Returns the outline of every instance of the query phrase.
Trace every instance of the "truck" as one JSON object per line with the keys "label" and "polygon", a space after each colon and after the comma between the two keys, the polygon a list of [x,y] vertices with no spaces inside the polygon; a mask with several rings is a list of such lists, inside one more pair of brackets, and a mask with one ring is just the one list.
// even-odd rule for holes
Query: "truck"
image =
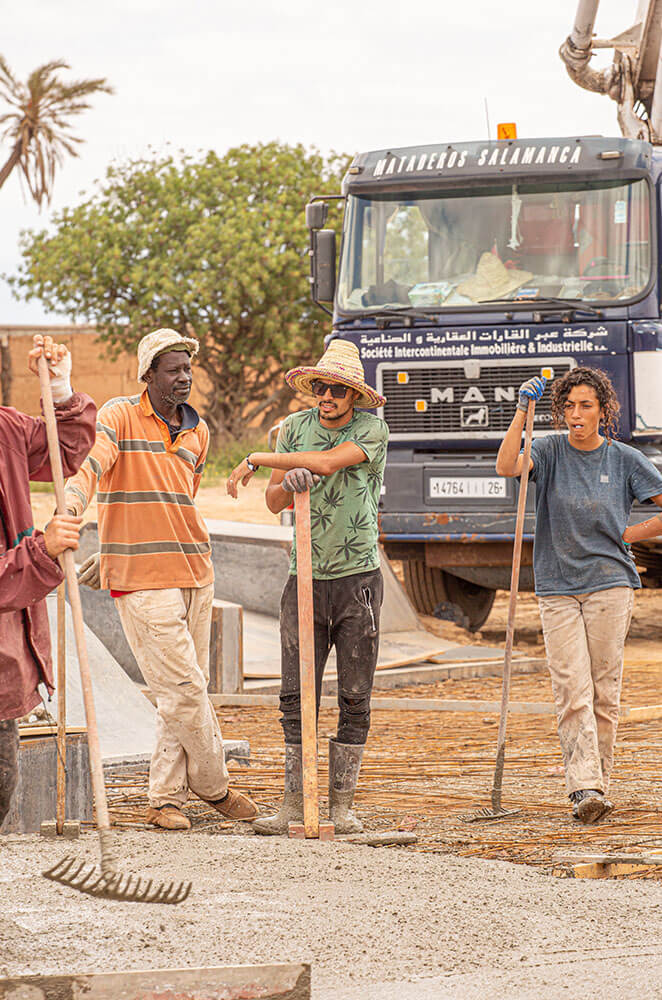
{"label": "truck", "polygon": [[[332,334],[357,344],[368,379],[387,400],[380,414],[389,426],[390,437],[380,510],[380,537],[390,558],[401,561],[407,592],[418,612],[450,618],[473,631],[483,626],[498,590],[509,586],[519,482],[496,475],[495,454],[512,418],[520,384],[536,374],[555,378],[577,366],[596,366],[609,373],[621,403],[619,438],[639,449],[662,471],[662,329],[659,264],[662,168],[662,91],[656,80],[662,30],[662,2],[641,0],[635,25],[614,39],[599,41],[592,36],[599,0],[581,0],[572,32],[560,52],[576,83],[617,100],[620,137],[580,136],[437,143],[362,152],[352,160],[339,195],[345,204],[338,262],[335,232],[325,227],[330,196],[318,195],[307,206],[313,299],[332,316]],[[645,584],[657,587],[662,577],[662,547],[654,541],[635,547]],[[534,496],[530,496],[526,514],[521,581],[523,589],[533,589]],[[535,409],[535,436],[555,433],[548,392]],[[601,72],[588,66],[594,48],[614,48],[613,66]]]}

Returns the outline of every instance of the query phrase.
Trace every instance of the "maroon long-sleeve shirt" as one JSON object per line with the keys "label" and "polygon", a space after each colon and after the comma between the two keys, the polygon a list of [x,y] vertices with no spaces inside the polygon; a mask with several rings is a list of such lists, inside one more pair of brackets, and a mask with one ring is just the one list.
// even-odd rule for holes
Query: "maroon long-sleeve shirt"
{"label": "maroon long-sleeve shirt", "polygon": [[[28,481],[50,481],[52,477],[48,451],[45,423],[9,407],[0,407],[0,720],[21,718],[39,703],[38,684],[43,681],[51,693],[53,684],[50,637],[45,597],[63,578],[58,562],[51,559],[46,551],[43,533],[34,529]],[[75,392],[66,404],[55,407],[64,475],[74,475],[94,442],[96,429],[96,407],[90,396]]]}

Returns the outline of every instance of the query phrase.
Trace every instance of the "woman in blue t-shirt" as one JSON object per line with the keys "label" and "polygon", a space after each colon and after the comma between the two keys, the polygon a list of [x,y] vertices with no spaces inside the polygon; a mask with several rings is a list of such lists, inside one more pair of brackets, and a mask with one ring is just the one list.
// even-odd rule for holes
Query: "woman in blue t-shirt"
{"label": "woman in blue t-shirt", "polygon": [[[585,823],[594,822],[614,809],[607,797],[618,721],[624,645],[632,613],[634,590],[642,585],[626,543],[662,533],[662,515],[633,528],[626,528],[633,502],[650,500],[662,507],[662,474],[640,451],[613,439],[620,406],[610,379],[602,370],[580,367],[553,381],[551,405],[556,428],[565,425],[568,434],[546,434],[534,440],[529,471],[536,484],[536,526],[534,548],[534,576],[555,703],[568,793],[573,805],[573,816]],[[518,408],[497,456],[496,471],[506,477],[520,476],[522,469],[521,441],[529,400],[542,398],[546,383],[545,377],[535,377],[520,387]]]}

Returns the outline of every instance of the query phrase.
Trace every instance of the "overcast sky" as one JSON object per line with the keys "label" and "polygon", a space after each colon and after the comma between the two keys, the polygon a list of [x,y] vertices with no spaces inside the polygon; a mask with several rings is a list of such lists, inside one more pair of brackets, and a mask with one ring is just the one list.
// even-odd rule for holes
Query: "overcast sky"
{"label": "overcast sky", "polygon": [[[497,121],[516,121],[520,137],[597,133],[619,135],[614,102],[581,90],[568,79],[557,49],[572,27],[577,0],[510,0],[503,5],[490,0],[336,0],[332,5],[295,0],[279,5],[263,0],[114,0],[112,5],[80,0],[2,0],[0,52],[21,79],[41,63],[60,57],[70,63],[73,77],[106,77],[117,93],[95,97],[93,108],[78,119],[77,134],[86,140],[79,159],[67,161],[56,179],[52,209],[76,203],[112,161],[165,149],[166,143],[189,151],[213,149],[220,153],[237,144],[279,140],[347,152],[413,144],[486,138],[485,96],[494,133]],[[51,208],[38,211],[23,198],[16,171],[0,191],[0,274],[17,270],[19,230],[47,226]],[[18,303],[0,278],[0,324],[67,321],[45,313],[39,303]],[[629,28],[636,12],[636,0],[602,0],[596,29],[602,38]],[[8,154],[8,146],[0,144],[0,163]]]}

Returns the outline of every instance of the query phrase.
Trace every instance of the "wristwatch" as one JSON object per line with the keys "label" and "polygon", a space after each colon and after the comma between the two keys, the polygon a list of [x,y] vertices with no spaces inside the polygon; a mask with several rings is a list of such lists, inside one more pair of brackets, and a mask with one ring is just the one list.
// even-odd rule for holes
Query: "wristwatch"
{"label": "wristwatch", "polygon": [[248,467],[251,472],[255,473],[259,468],[259,466],[251,462],[250,457],[250,453],[245,460]]}

